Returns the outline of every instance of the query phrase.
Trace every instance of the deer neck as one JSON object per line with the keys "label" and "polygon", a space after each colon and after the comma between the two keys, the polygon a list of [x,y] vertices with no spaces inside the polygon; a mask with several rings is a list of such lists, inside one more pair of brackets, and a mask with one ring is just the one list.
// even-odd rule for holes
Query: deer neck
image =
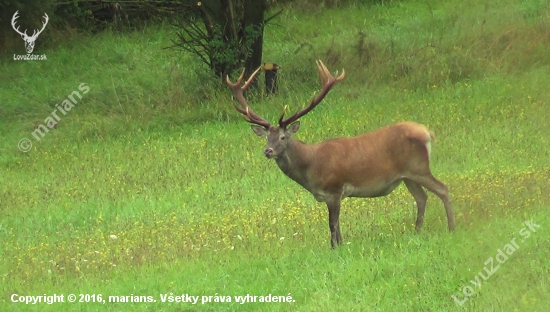
{"label": "deer neck", "polygon": [[286,149],[280,156],[276,158],[276,163],[284,174],[304,187],[309,190],[310,188],[307,176],[307,172],[312,160],[311,153],[311,149],[309,145],[299,141],[289,138],[288,144]]}

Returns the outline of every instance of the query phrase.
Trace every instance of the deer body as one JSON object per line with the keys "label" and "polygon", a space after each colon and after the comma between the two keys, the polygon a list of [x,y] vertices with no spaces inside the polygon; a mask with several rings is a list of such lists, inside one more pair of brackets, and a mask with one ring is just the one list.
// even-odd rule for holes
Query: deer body
{"label": "deer body", "polygon": [[309,191],[317,201],[326,203],[329,213],[329,226],[331,233],[331,243],[332,247],[342,243],[342,238],[340,233],[339,218],[341,202],[345,197],[375,197],[388,195],[403,182],[416,201],[418,210],[416,224],[418,232],[422,226],[427,195],[423,187],[433,192],[443,201],[447,216],[449,230],[454,230],[454,222],[447,186],[436,179],[430,172],[429,163],[432,142],[435,138],[434,134],[424,126],[413,122],[404,122],[391,125],[376,131],[354,137],[333,139],[314,144],[307,144],[294,139],[293,135],[298,131],[300,123],[297,119],[313,109],[328,92],[334,83],[344,78],[343,74],[337,78],[332,77],[322,62],[318,61],[318,69],[323,82],[323,89],[310,105],[287,119],[283,119],[284,113],[279,120],[279,126],[273,126],[252,111],[242,96],[242,90],[246,89],[252,79],[246,82],[244,87],[240,88],[241,76],[237,84],[227,83],[233,88],[242,108],[236,106],[237,110],[247,116],[250,123],[257,124],[251,127],[256,134],[267,138],[267,145],[264,151],[265,157],[274,159],[283,173]]}
{"label": "deer body", "polygon": [[[334,139],[315,144],[306,144],[290,138],[285,152],[275,158],[277,164],[284,173],[312,193],[318,201],[325,202],[324,197],[328,195],[344,197],[375,197],[387,195],[397,187],[403,178],[407,176],[407,162],[412,160],[410,155],[416,155],[420,159],[425,158],[428,153],[427,144],[431,143],[431,137],[427,129],[421,125],[409,122],[398,124],[355,137]],[[407,133],[411,130],[418,130],[415,136]],[[390,131],[398,127],[399,132]],[[390,163],[385,162],[389,159],[395,159]]]}

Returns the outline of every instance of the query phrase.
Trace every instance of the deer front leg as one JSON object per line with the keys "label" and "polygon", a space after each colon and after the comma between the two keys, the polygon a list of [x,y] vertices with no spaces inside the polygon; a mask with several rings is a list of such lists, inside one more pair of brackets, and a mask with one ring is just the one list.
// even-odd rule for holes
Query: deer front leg
{"label": "deer front leg", "polygon": [[335,200],[327,201],[327,205],[329,214],[329,226],[331,233],[331,245],[333,249],[338,245],[342,245],[342,238],[340,230],[339,222],[340,206],[341,204],[340,199]]}

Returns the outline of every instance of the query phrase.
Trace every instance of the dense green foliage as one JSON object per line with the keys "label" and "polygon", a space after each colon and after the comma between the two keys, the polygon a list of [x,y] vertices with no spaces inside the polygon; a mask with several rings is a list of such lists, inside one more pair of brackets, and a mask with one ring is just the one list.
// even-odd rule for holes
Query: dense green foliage
{"label": "dense green foliage", "polygon": [[[111,32],[67,38],[55,48],[37,47],[34,53],[47,55],[48,61],[15,61],[9,56],[1,60],[0,84],[0,310],[72,311],[76,309],[91,311],[259,310],[264,311],[462,311],[546,311],[550,298],[549,221],[550,163],[548,130],[550,126],[550,6],[543,0],[468,1],[458,3],[406,1],[319,9],[315,14],[306,13],[298,6],[289,8],[265,32],[264,60],[280,63],[278,95],[247,94],[256,112],[274,121],[286,104],[294,111],[308,101],[319,85],[314,59],[322,59],[332,71],[346,69],[347,76],[314,111],[303,118],[298,138],[308,142],[363,133],[397,121],[412,120],[425,124],[438,135],[432,154],[432,172],[449,186],[457,225],[456,231],[448,234],[443,204],[430,193],[422,234],[414,233],[416,211],[412,198],[403,186],[387,197],[372,199],[348,199],[343,202],[341,225],[345,245],[331,251],[326,207],[282,174],[273,162],[262,157],[263,144],[231,106],[231,92],[190,56],[162,48],[170,45],[171,28],[163,25],[124,35]],[[154,296],[157,303],[74,303],[25,305],[10,302],[13,294],[30,295],[79,293],[126,296],[135,295]],[[163,303],[160,294],[221,296],[260,295],[292,296],[292,303]],[[478,276],[492,259],[514,240],[518,247],[486,281]],[[46,123],[54,109],[61,118],[58,124],[37,141],[31,133]],[[83,97],[64,115],[58,112],[75,90]],[[530,220],[539,225],[528,239],[521,235]],[[33,149],[24,153],[17,146],[22,137],[30,140]],[[466,286],[473,288],[471,298],[462,293]],[[83,82],[90,88],[87,93],[78,89]],[[466,301],[461,307],[452,297]]]}

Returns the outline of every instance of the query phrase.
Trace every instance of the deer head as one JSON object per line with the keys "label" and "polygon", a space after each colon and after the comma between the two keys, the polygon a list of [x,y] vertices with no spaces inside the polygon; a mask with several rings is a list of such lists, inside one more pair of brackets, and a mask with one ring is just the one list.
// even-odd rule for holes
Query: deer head
{"label": "deer head", "polygon": [[22,38],[25,42],[25,47],[27,51],[28,54],[32,53],[35,45],[35,41],[40,33],[43,31],[48,22],[49,18],[47,14],[45,12],[44,16],[45,22],[44,22],[41,30],[34,30],[32,36],[28,36],[26,32],[27,30],[23,32],[19,31],[19,26],[16,27],[16,20],[19,16],[18,15],[18,11],[16,11],[12,19],[11,24],[14,30],[21,35]]}
{"label": "deer head", "polygon": [[321,61],[317,60],[317,67],[322,83],[322,89],[320,93],[312,99],[309,105],[303,109],[298,111],[288,118],[284,118],[287,107],[284,108],[283,112],[278,121],[278,126],[274,126],[253,111],[247,103],[242,92],[247,89],[260,71],[259,67],[241,87],[245,72],[238,78],[236,83],[232,83],[228,76],[226,81],[233,91],[241,107],[234,104],[236,110],[245,116],[246,121],[253,124],[252,129],[257,136],[262,136],[267,138],[267,145],[264,151],[264,155],[269,158],[276,158],[282,155],[288,145],[292,135],[298,131],[300,124],[298,119],[305,115],[316,107],[328,93],[335,83],[344,79],[345,75],[345,70],[342,74],[335,78]]}

